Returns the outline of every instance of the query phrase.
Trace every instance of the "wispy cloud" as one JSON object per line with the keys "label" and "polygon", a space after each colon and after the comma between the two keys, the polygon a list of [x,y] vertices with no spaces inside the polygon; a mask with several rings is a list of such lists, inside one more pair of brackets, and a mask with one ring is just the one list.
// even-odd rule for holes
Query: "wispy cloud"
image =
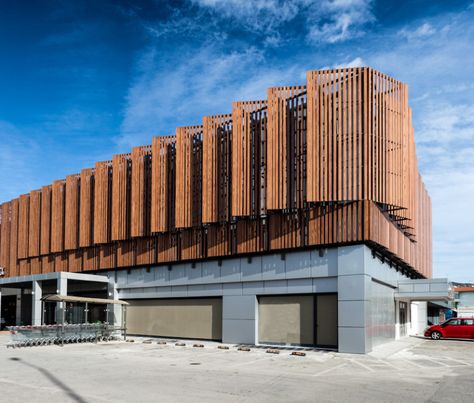
{"label": "wispy cloud", "polygon": [[436,31],[434,27],[429,23],[423,23],[423,24],[413,29],[405,28],[401,30],[400,29],[399,35],[409,40],[417,39],[426,38],[436,33]]}
{"label": "wispy cloud", "polygon": [[373,22],[375,18],[371,10],[371,0],[335,0],[333,1],[322,1],[321,8],[312,15],[312,19],[308,34],[308,39],[313,42],[318,43],[328,43],[332,44],[361,36],[364,32],[364,28],[368,23]]}

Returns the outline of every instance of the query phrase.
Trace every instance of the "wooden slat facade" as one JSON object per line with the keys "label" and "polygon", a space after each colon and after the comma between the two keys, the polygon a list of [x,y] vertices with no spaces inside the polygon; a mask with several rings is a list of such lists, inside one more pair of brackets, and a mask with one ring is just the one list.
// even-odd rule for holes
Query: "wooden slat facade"
{"label": "wooden slat facade", "polygon": [[408,105],[408,86],[369,68],[349,68],[307,72],[307,86],[269,88],[268,100],[233,102],[231,114],[204,117],[202,126],[178,127],[175,136],[154,137],[151,146],[134,147],[131,154],[115,155],[112,161],[98,162],[94,168],[82,170],[80,175],[72,175],[0,206],[0,266],[5,268],[7,276],[66,271],[79,272],[226,257],[238,254],[267,253],[310,247],[324,247],[365,242],[421,276],[430,277],[432,264],[431,201],[418,171],[411,110]]}

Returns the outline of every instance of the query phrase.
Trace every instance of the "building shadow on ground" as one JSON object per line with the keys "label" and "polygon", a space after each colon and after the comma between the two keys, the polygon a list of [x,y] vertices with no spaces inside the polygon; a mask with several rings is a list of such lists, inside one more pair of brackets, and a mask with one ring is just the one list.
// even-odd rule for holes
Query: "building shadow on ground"
{"label": "building shadow on ground", "polygon": [[50,381],[61,389],[73,400],[79,403],[86,403],[88,402],[72,389],[54,375],[49,371],[44,368],[38,366],[27,362],[17,357],[13,357],[9,360],[15,361],[27,366],[36,370],[42,374]]}

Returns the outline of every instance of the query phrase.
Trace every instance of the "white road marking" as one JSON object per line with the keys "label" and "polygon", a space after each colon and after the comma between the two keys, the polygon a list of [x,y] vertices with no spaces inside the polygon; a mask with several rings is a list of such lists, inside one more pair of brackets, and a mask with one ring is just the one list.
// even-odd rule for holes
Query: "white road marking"
{"label": "white road marking", "polygon": [[347,365],[347,363],[344,363],[337,365],[333,367],[319,372],[311,376],[316,377],[321,376],[326,374],[330,372],[343,367]]}

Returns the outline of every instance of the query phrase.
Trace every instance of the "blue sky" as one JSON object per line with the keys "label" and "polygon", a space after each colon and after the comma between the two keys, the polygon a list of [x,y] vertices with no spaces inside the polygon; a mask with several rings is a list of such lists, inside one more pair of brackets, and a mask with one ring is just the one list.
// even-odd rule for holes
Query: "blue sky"
{"label": "blue sky", "polygon": [[111,157],[114,153],[128,152],[131,146],[150,143],[153,135],[173,133],[176,126],[200,123],[203,115],[229,112],[232,100],[264,98],[268,86],[304,83],[305,70],[339,66],[371,66],[408,83],[413,114],[419,164],[433,202],[434,274],[460,281],[474,281],[474,100],[474,2],[450,1],[290,0],[267,0],[93,1],[35,1],[11,2],[0,0],[0,201],[5,201]]}

